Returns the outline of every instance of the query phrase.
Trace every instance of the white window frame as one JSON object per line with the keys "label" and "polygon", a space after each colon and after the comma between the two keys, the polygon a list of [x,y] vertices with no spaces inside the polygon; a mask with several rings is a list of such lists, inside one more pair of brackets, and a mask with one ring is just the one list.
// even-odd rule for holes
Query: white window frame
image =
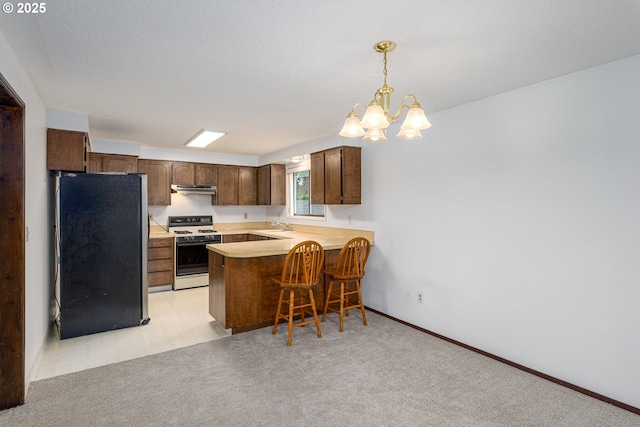
{"label": "white window frame", "polygon": [[295,215],[294,212],[294,184],[295,186],[293,175],[297,172],[302,172],[308,170],[310,171],[310,160],[303,161],[296,164],[288,165],[286,170],[287,180],[287,187],[286,191],[287,195],[286,200],[286,205],[287,219],[299,219],[321,221],[326,221],[326,212],[327,208],[324,204],[324,212],[322,216],[318,215]]}

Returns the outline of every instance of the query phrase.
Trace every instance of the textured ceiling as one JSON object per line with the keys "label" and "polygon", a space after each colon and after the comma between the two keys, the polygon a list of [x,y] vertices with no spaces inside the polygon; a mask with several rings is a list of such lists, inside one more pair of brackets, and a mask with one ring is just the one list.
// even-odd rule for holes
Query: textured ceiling
{"label": "textured ceiling", "polygon": [[202,127],[228,131],[228,135],[204,150],[223,153],[262,155],[337,132],[354,102],[368,102],[382,82],[382,55],[373,51],[375,42],[393,39],[399,46],[388,55],[388,84],[395,88],[391,109],[397,109],[402,94],[414,93],[427,112],[433,112],[607,62],[640,53],[640,0],[398,0],[394,1],[346,0],[189,0],[54,0],[46,2],[47,12],[37,15],[1,14],[0,27],[48,108],[89,113],[91,138],[138,142],[153,147],[179,148]]}

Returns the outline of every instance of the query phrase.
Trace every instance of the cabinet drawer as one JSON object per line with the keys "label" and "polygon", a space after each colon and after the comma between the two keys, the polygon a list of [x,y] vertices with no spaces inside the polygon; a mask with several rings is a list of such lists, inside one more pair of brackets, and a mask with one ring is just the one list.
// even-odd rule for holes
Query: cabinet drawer
{"label": "cabinet drawer", "polygon": [[171,272],[173,267],[173,263],[172,259],[159,259],[155,260],[150,260],[148,263],[148,273],[154,272],[169,271]]}
{"label": "cabinet drawer", "polygon": [[148,249],[148,260],[167,259],[171,259],[173,256],[173,247],[156,247]]}
{"label": "cabinet drawer", "polygon": [[173,285],[173,271],[164,271],[162,272],[158,272],[148,273],[148,287],[168,285]]}
{"label": "cabinet drawer", "polygon": [[149,239],[148,246],[148,248],[167,247],[173,247],[173,238],[169,237],[170,238],[153,238]]}

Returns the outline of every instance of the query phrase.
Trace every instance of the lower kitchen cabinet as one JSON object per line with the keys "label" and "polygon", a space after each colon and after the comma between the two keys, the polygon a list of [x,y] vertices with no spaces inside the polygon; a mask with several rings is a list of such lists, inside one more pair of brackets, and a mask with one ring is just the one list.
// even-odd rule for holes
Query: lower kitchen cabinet
{"label": "lower kitchen cabinet", "polygon": [[150,288],[160,286],[174,285],[174,242],[172,237],[161,238],[153,238],[149,239],[148,248],[148,285]]}
{"label": "lower kitchen cabinet", "polygon": [[223,243],[244,242],[249,241],[249,234],[243,233],[245,234],[235,234],[225,235],[221,238]]}

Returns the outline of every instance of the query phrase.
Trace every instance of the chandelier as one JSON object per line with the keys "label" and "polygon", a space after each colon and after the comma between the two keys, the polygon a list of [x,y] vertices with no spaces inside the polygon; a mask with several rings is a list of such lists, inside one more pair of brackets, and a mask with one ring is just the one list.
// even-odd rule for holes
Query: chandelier
{"label": "chandelier", "polygon": [[[386,142],[386,130],[390,124],[398,120],[403,108],[409,109],[405,119],[396,137],[404,139],[422,139],[421,129],[428,129],[431,125],[427,119],[423,109],[413,94],[405,95],[402,99],[400,107],[395,115],[389,115],[390,97],[394,89],[387,85],[387,53],[395,49],[396,43],[392,41],[382,41],[374,45],[374,50],[384,54],[384,85],[375,92],[372,102],[367,106],[363,103],[355,103],[346,119],[343,127],[338,135],[346,137],[360,137],[364,135],[363,140],[369,142]],[[355,110],[359,106],[367,108],[361,121]],[[404,102],[410,97],[414,101],[410,104]]]}

